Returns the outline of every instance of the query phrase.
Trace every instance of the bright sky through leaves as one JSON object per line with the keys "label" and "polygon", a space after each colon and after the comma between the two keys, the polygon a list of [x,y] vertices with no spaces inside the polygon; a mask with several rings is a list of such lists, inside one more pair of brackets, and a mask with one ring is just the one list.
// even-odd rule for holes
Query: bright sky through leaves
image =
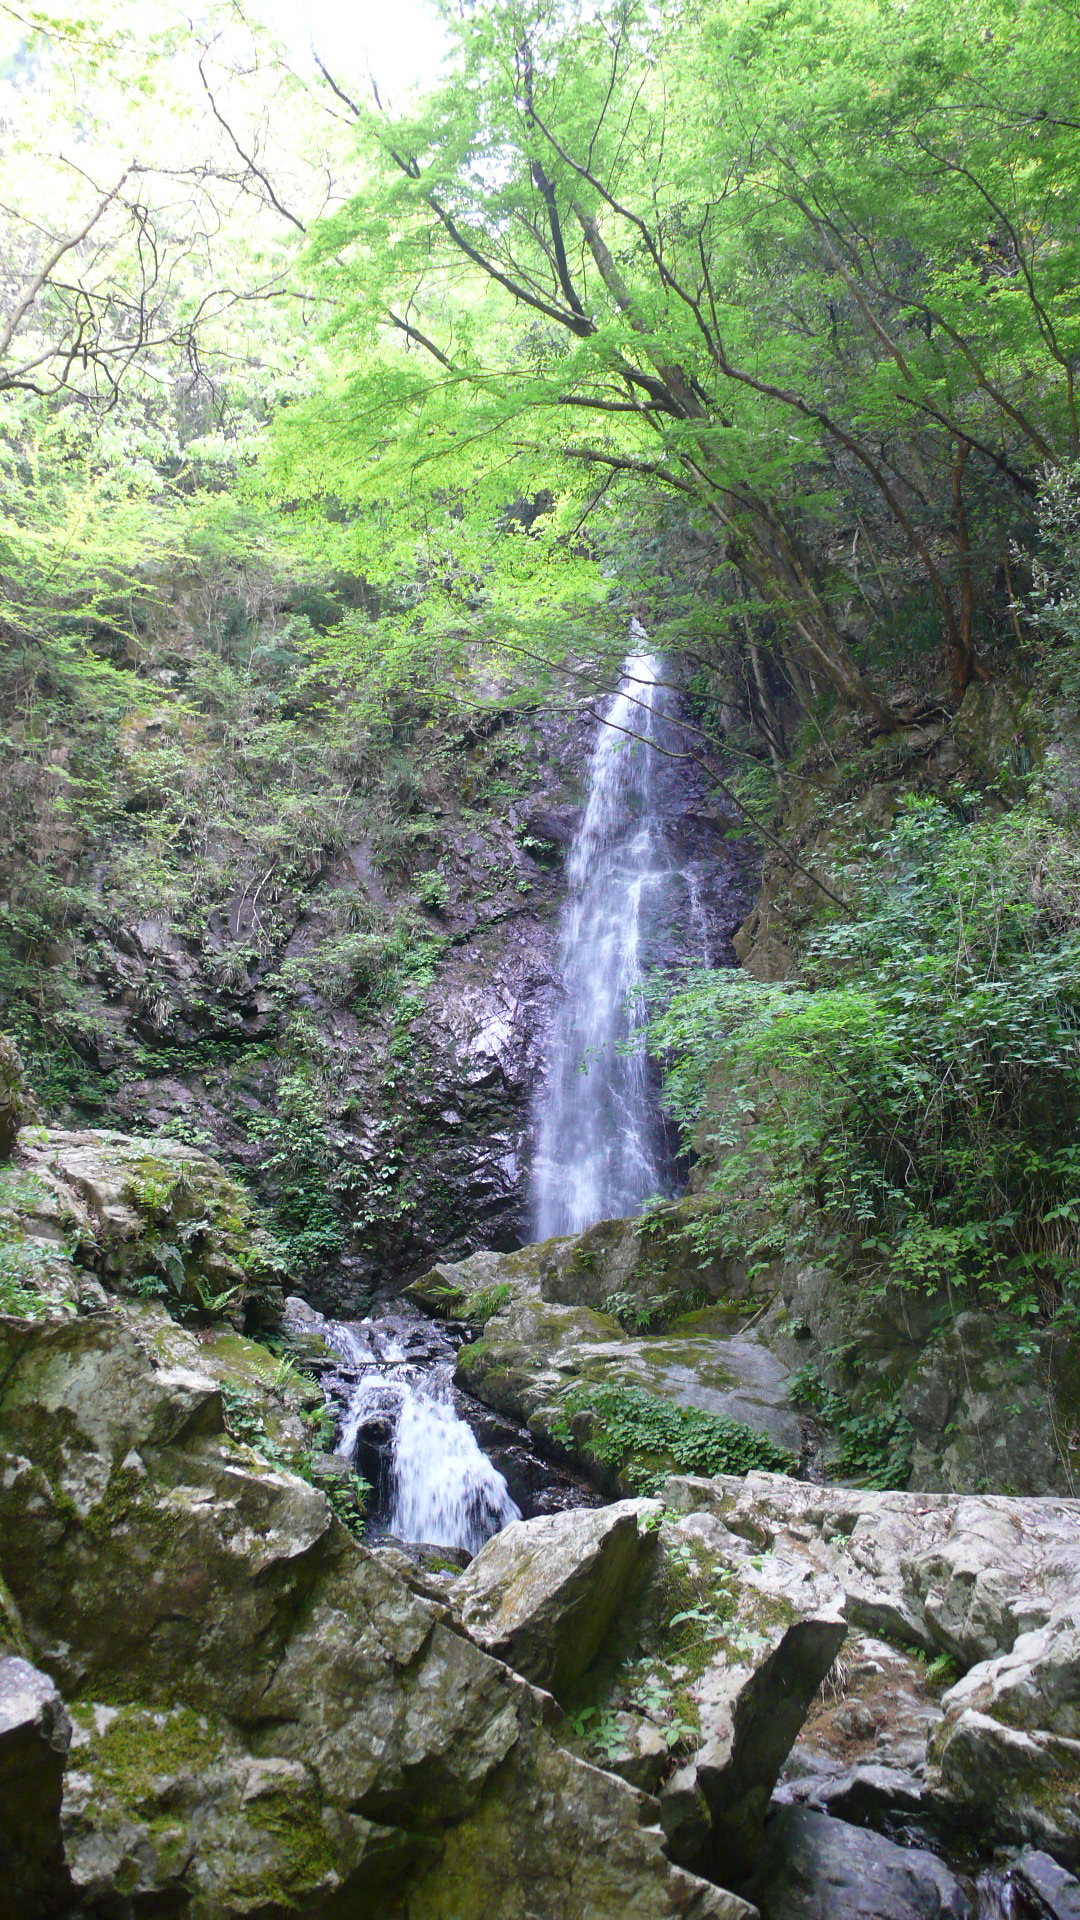
{"label": "bright sky through leaves", "polygon": [[420,0],[315,0],[262,0],[261,10],[269,26],[306,61],[312,46],[331,74],[349,89],[370,73],[384,99],[394,99],[413,86],[425,87],[435,80],[446,37],[432,7]]}

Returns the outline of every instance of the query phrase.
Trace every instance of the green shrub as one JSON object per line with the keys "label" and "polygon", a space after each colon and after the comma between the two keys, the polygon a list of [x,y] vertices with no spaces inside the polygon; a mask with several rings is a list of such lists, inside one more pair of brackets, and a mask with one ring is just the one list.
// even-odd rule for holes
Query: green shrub
{"label": "green shrub", "polygon": [[736,972],[697,973],[652,1024],[651,1045],[666,1061],[666,1095],[690,1145],[709,1126],[728,1245],[828,1247],[829,1233],[856,1238],[893,1282],[924,1289],[965,1288],[1023,1320],[1070,1307],[1080,1243],[1080,854],[1053,821],[1028,804],[1003,817],[966,825],[936,801],[915,799],[877,846],[852,918],[834,920],[811,938],[801,980],[764,984]]}
{"label": "green shrub", "polygon": [[852,1401],[826,1385],[817,1368],[812,1363],[796,1371],[791,1377],[790,1392],[792,1403],[815,1411],[839,1440],[836,1465],[846,1479],[879,1490],[904,1489],[910,1478],[913,1442],[911,1424],[893,1397],[878,1405],[853,1405]]}
{"label": "green shrub", "polygon": [[625,1471],[632,1482],[644,1489],[657,1482],[656,1463],[670,1461],[674,1470],[709,1476],[722,1473],[740,1474],[756,1469],[790,1473],[794,1464],[792,1456],[768,1437],[743,1423],[693,1408],[682,1407],[645,1390],[617,1385],[580,1385],[571,1389],[564,1399],[562,1417],[552,1432],[565,1444],[574,1439],[571,1420],[578,1413],[594,1415],[586,1447],[591,1457],[602,1465]]}

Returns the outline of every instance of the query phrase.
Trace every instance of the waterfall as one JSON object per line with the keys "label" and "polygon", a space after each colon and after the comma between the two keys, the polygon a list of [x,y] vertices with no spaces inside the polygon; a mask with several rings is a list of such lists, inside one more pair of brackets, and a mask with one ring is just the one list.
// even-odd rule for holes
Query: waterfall
{"label": "waterfall", "polygon": [[[662,662],[648,653],[628,655],[618,690],[610,701],[591,756],[587,804],[567,862],[569,893],[561,934],[560,969],[563,991],[552,1034],[550,1065],[539,1099],[532,1183],[533,1221],[537,1239],[580,1231],[599,1219],[630,1215],[653,1193],[671,1190],[670,1154],[644,1049],[628,1045],[643,1016],[642,984],[648,967],[670,959],[673,949],[672,927],[677,924],[679,957],[708,960],[708,931],[694,864],[678,857],[672,841],[684,796],[677,766],[654,749],[684,744],[667,722],[676,698],[662,683]],[[646,638],[635,622],[634,638]]]}
{"label": "waterfall", "polygon": [[[470,1427],[458,1415],[453,1402],[451,1348],[431,1356],[439,1334],[416,1321],[395,1329],[383,1321],[353,1323],[327,1322],[324,1336],[343,1362],[336,1395],[343,1407],[335,1449],[340,1457],[364,1471],[370,1455],[380,1454],[385,1485],[375,1489],[386,1531],[399,1540],[463,1548],[472,1554],[520,1512],[509,1493],[505,1479],[482,1452]],[[410,1352],[410,1338],[423,1342],[423,1352]]]}

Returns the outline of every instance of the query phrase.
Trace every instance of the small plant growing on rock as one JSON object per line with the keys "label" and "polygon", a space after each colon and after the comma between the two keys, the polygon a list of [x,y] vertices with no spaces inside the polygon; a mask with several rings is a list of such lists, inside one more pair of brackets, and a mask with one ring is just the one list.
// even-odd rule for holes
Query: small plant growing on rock
{"label": "small plant growing on rock", "polygon": [[[678,1406],[642,1389],[611,1385],[581,1383],[569,1391],[564,1399],[562,1417],[551,1430],[564,1445],[581,1445],[590,1458],[619,1472],[634,1487],[655,1486],[657,1466],[670,1461],[670,1470],[709,1475],[745,1472],[758,1469],[789,1473],[793,1466],[792,1456],[769,1437],[743,1423],[696,1409]],[[587,1438],[578,1437],[574,1415],[586,1415]]]}
{"label": "small plant growing on rock", "polygon": [[509,1303],[512,1293],[509,1283],[500,1282],[472,1294],[458,1311],[455,1315],[484,1325]]}
{"label": "small plant growing on rock", "polygon": [[436,869],[419,876],[415,884],[415,892],[420,902],[431,911],[444,915],[449,909],[449,887],[446,877]]}

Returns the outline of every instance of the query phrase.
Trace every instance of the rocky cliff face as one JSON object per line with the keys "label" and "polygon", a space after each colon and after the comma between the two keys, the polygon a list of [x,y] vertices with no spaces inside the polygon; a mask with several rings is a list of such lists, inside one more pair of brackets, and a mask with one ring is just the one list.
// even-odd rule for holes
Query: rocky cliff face
{"label": "rocky cliff face", "polygon": [[[249,1180],[273,1215],[296,1278],[320,1307],[355,1310],[375,1286],[399,1285],[442,1256],[517,1245],[524,1234],[531,1103],[543,1071],[548,1024],[558,989],[556,961],[563,860],[577,820],[594,722],[572,701],[537,710],[493,707],[455,730],[433,723],[419,698],[378,743],[349,741],[332,708],[297,695],[285,670],[268,678],[255,659],[244,675],[207,662],[169,628],[143,662],[145,681],[124,688],[130,709],[106,710],[82,739],[61,704],[50,718],[53,761],[41,762],[35,738],[15,732],[5,747],[15,801],[0,846],[0,881],[10,896],[11,937],[0,967],[0,1019],[17,1031],[43,1112],[70,1125],[110,1123],[208,1149]],[[713,951],[724,954],[747,903],[745,859],[689,769],[680,817],[671,827],[683,846],[714,857],[715,882],[703,900]],[[50,776],[57,768],[84,793],[78,812],[53,817]],[[680,957],[676,929],[661,960]]]}

